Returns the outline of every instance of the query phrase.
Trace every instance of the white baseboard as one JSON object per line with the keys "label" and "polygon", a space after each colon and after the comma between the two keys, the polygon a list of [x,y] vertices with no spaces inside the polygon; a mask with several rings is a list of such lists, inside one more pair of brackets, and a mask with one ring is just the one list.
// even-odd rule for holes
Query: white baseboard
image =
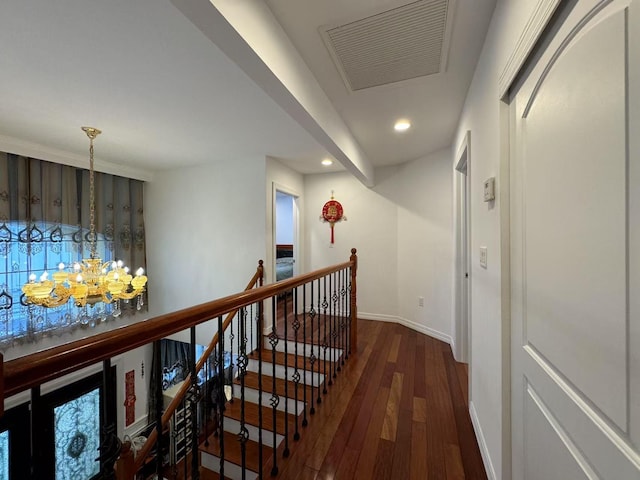
{"label": "white baseboard", "polygon": [[470,402],[469,411],[472,423],[485,468],[489,480],[497,480],[497,477],[490,456],[486,442],[477,414],[474,404],[471,400]]}
{"label": "white baseboard", "polygon": [[370,320],[375,320],[401,324],[411,329],[442,341],[451,345],[453,344],[452,337],[449,335],[429,327],[404,318],[396,316],[363,312],[359,311],[358,314],[358,318]]}
{"label": "white baseboard", "polygon": [[137,435],[140,431],[148,425],[148,415],[143,415],[135,421],[124,430],[125,435],[129,435],[132,438]]}

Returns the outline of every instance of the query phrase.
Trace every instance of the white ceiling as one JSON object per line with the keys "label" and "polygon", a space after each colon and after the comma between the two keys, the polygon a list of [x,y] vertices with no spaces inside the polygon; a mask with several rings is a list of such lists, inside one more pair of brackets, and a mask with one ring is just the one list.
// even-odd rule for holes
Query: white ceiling
{"label": "white ceiling", "polygon": [[[326,171],[318,162],[328,154],[321,145],[167,0],[1,0],[0,15],[0,147],[10,139],[40,146],[43,151],[59,151],[86,156],[87,141],[79,127],[85,125],[101,128],[104,133],[96,141],[96,157],[103,162],[148,171],[219,161],[237,161],[269,155],[281,159],[303,173]],[[318,29],[323,25],[334,25],[399,2],[379,0],[265,0],[369,159],[376,165],[394,164],[413,159],[450,145],[495,0],[457,0],[446,73],[348,93],[324,45]],[[402,136],[392,131],[393,122],[398,116],[409,117],[415,126]]]}

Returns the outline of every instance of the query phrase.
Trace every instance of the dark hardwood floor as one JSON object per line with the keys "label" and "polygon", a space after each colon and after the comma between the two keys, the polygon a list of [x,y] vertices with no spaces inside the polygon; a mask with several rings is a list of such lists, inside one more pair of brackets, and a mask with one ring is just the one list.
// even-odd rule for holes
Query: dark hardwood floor
{"label": "dark hardwood floor", "polygon": [[397,324],[358,320],[359,349],[350,356],[347,364],[316,408],[315,417],[303,431],[301,440],[293,445],[291,457],[282,463],[278,478],[295,480],[410,479],[487,479],[468,413],[467,367],[454,361],[449,345]]}

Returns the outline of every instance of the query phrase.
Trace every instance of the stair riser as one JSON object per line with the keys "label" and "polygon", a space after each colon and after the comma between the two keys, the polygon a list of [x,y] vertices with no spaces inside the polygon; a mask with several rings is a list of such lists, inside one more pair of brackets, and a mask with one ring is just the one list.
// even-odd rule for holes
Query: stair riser
{"label": "stair riser", "polygon": [[[324,375],[317,372],[318,366],[315,366],[316,371],[314,372],[299,369],[298,371],[301,377],[299,382],[301,385],[305,383],[305,379],[308,385],[310,385],[313,377],[313,381],[315,385],[322,384],[324,381]],[[295,373],[295,368],[291,365],[286,368],[282,365],[276,364],[275,373],[275,378],[287,379],[293,382],[293,377]],[[262,361],[262,373],[269,376],[274,376],[273,363]],[[257,373],[259,368],[259,360],[250,359],[247,366],[247,370],[253,372]]]}
{"label": "stair riser", "polygon": [[[201,464],[203,467],[220,474],[220,458],[206,452],[201,452]],[[243,479],[241,467],[229,461],[224,461],[224,477],[233,480],[241,480]],[[258,480],[258,473],[246,469],[246,480]]]}
{"label": "stair riser", "polygon": [[[304,402],[300,401],[296,402],[294,398],[289,398],[286,403],[288,403],[287,408],[288,412],[294,414],[298,415],[302,413],[304,408]],[[249,387],[245,387],[245,401],[258,404],[259,394],[258,390]],[[262,391],[262,406],[270,406],[271,393]],[[280,397],[279,405],[275,409],[279,411],[285,411],[285,401],[283,397]],[[234,396],[239,402],[240,394],[240,385],[234,385]]]}
{"label": "stair riser", "polygon": [[[315,354],[316,358],[324,360],[325,350],[322,345],[317,345],[305,344],[298,342],[298,355],[301,356],[310,357],[312,352]],[[343,349],[327,347],[326,351],[327,361],[336,361],[342,355]],[[291,354],[295,353],[295,342],[291,340],[286,340],[287,348],[287,352]],[[278,343],[276,346],[275,350],[279,352],[285,352],[285,340],[279,339]],[[264,337],[264,348],[267,350],[272,350],[268,337]]]}
{"label": "stair riser", "polygon": [[[224,422],[224,430],[237,435],[241,429],[241,423],[235,419],[225,417]],[[273,432],[263,429],[262,432],[262,444],[274,448],[273,436]],[[259,431],[258,427],[251,425],[245,423],[245,427],[249,433],[249,439],[258,443],[259,437]],[[276,433],[276,447],[280,445],[285,436]]]}

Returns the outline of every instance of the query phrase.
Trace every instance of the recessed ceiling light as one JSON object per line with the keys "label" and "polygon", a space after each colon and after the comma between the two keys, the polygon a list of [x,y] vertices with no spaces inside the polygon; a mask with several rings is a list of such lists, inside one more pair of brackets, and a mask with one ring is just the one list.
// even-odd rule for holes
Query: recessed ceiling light
{"label": "recessed ceiling light", "polygon": [[408,120],[404,119],[400,119],[395,123],[394,128],[395,130],[400,132],[408,130],[411,126],[411,124]]}
{"label": "recessed ceiling light", "polygon": [[325,166],[329,166],[333,164],[333,161],[330,159],[326,158],[321,161],[321,164]]}

